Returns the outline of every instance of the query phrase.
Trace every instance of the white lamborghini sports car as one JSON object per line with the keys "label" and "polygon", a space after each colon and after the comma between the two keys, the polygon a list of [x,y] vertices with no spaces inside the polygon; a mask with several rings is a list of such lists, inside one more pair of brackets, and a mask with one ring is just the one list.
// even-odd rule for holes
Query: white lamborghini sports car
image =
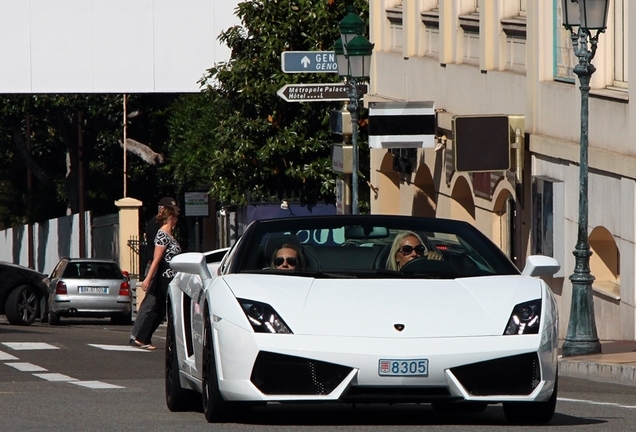
{"label": "white lamborghini sports car", "polygon": [[[557,364],[558,322],[556,302],[549,287],[537,276],[553,274],[560,268],[556,260],[543,256],[529,256],[521,273],[499,248],[470,224],[459,221],[401,216],[349,215],[275,219],[252,222],[230,251],[178,254],[170,264],[177,273],[168,290],[168,328],[165,371],[167,405],[172,411],[202,408],[208,422],[224,421],[235,408],[272,402],[425,403],[436,409],[485,409],[488,404],[502,403],[506,419],[513,423],[547,423],[554,414],[557,396]],[[404,231],[418,233],[428,253],[433,252],[442,259],[435,260],[422,256],[403,265],[400,271],[386,269],[394,237]],[[283,244],[295,245],[305,257],[294,270],[279,270],[271,265],[274,252]]]}

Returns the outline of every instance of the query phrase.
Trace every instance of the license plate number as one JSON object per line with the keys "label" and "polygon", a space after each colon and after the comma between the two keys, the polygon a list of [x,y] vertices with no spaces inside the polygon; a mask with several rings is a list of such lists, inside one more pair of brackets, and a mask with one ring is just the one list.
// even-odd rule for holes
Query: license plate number
{"label": "license plate number", "polygon": [[81,286],[79,287],[78,288],[78,292],[81,293],[91,293],[104,294],[108,294],[108,287],[91,287]]}
{"label": "license plate number", "polygon": [[380,376],[428,376],[428,359],[380,359],[378,372]]}

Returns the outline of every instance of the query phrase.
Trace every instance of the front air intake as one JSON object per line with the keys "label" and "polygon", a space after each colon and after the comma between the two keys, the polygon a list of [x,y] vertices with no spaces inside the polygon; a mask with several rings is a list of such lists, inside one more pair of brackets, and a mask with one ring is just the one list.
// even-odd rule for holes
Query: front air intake
{"label": "front air intake", "polygon": [[348,376],[352,368],[335,364],[299,357],[284,355],[261,351],[258,355],[252,371],[251,382],[263,393],[267,395],[328,395]]}
{"label": "front air intake", "polygon": [[540,363],[536,353],[530,353],[521,355],[508,357],[451,368],[451,373],[459,380],[461,384],[471,395],[478,396],[509,395],[530,395],[540,382],[541,378]]}

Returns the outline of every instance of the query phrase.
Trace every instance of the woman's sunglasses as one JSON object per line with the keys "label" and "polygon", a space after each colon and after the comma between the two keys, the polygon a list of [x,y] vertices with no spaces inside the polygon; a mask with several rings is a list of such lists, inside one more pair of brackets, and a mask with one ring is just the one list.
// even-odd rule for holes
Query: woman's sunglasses
{"label": "woman's sunglasses", "polygon": [[277,266],[281,266],[286,261],[290,266],[294,266],[294,268],[297,264],[297,258],[293,257],[276,257],[274,260],[274,264]]}
{"label": "woman's sunglasses", "polygon": [[422,254],[426,251],[425,250],[424,246],[420,244],[414,247],[410,245],[403,245],[400,250],[400,252],[404,255],[410,255],[414,250],[417,255],[424,255]]}

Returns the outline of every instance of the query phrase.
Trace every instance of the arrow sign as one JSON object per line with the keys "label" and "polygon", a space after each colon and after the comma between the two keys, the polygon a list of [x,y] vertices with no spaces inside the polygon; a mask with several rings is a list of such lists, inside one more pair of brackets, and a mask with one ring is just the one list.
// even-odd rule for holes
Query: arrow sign
{"label": "arrow sign", "polygon": [[[344,84],[335,83],[333,84],[286,84],[277,91],[277,95],[288,102],[313,102],[336,101],[345,101],[349,100],[348,93],[348,86]],[[360,85],[357,90],[362,94],[367,92],[367,85]]]}
{"label": "arrow sign", "polygon": [[281,57],[281,67],[283,72],[288,73],[338,73],[335,51],[283,51]]}

